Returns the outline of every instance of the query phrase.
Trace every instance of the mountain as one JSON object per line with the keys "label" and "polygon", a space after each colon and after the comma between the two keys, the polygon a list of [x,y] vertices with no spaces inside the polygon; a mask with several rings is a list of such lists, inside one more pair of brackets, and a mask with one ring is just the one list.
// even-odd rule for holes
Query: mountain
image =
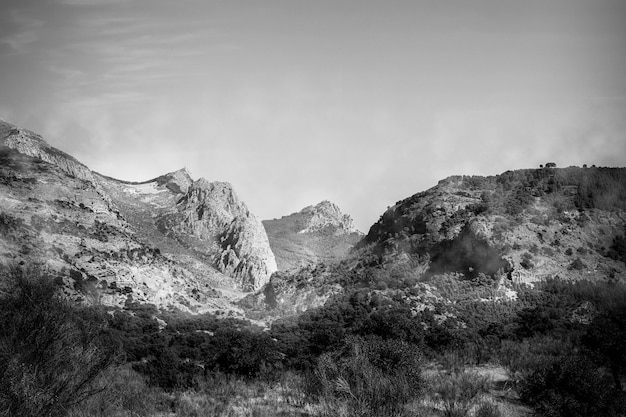
{"label": "mountain", "polygon": [[272,250],[276,257],[279,271],[285,271],[319,263],[331,263],[343,259],[357,242],[362,238],[363,234],[355,229],[352,218],[348,215],[342,213],[338,206],[328,201],[323,201],[316,205],[305,207],[300,211],[278,219],[264,220],[263,225],[267,233]]}
{"label": "mountain", "polygon": [[369,297],[399,300],[417,312],[462,295],[446,295],[450,288],[467,288],[466,298],[471,299],[478,288],[485,288],[493,299],[515,299],[517,284],[530,284],[556,277],[569,281],[626,282],[626,168],[555,168],[515,170],[491,177],[454,176],[440,181],[436,186],[400,201],[390,207],[370,229],[368,233],[341,262],[274,274],[262,291],[248,296],[240,302],[251,318],[270,320],[296,314],[311,308],[321,307],[330,300],[355,291],[365,291]]}
{"label": "mountain", "polygon": [[571,167],[562,169],[550,167],[506,172],[500,175],[488,177],[456,176],[440,181],[437,186],[398,202],[387,210],[373,226],[360,244],[378,262],[382,263],[409,256],[421,263],[426,269],[425,276],[443,273],[458,273],[469,280],[480,276],[504,276],[519,282],[533,282],[556,276],[569,279],[626,279],[623,255],[616,252],[615,245],[623,236],[626,223],[626,168],[585,168]]}
{"label": "mountain", "polygon": [[0,264],[41,261],[50,269],[62,273],[67,295],[77,299],[116,305],[138,301],[195,312],[204,311],[230,311],[240,315],[230,302],[244,291],[257,289],[264,285],[277,266],[262,224],[248,209],[228,183],[193,180],[185,169],[142,182],[127,182],[104,176],[94,172],[71,156],[50,146],[37,134],[0,120]]}

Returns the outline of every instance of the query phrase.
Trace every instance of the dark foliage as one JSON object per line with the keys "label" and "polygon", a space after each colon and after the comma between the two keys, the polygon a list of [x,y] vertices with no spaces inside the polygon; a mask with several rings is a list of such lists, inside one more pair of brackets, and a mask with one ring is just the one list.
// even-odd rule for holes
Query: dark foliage
{"label": "dark foliage", "polygon": [[543,364],[524,380],[520,388],[520,395],[523,400],[532,405],[539,415],[559,417],[601,417],[622,416],[626,411],[623,393],[607,388],[607,376],[586,358],[575,356],[568,356],[556,359]]}
{"label": "dark foliage", "polygon": [[0,398],[0,415],[57,416],[65,415],[69,407],[86,399],[100,389],[96,383],[98,376],[111,365],[116,357],[116,348],[107,342],[106,321],[97,310],[79,311],[56,296],[54,278],[45,274],[40,267],[23,267],[3,272],[4,278],[9,285],[7,293],[0,298]]}

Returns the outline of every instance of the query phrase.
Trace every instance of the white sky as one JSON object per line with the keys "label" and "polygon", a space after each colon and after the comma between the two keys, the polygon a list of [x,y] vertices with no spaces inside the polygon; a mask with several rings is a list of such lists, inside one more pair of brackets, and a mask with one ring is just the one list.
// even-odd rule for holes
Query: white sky
{"label": "white sky", "polygon": [[247,0],[0,0],[0,118],[43,134],[49,143],[75,156],[97,172],[127,180],[145,180],[186,166],[195,178],[229,181],[258,218],[267,219],[289,214],[327,198],[354,217],[358,227],[365,232],[387,207],[454,174],[487,175],[553,161],[560,166],[590,164],[626,166],[626,0],[378,0]]}

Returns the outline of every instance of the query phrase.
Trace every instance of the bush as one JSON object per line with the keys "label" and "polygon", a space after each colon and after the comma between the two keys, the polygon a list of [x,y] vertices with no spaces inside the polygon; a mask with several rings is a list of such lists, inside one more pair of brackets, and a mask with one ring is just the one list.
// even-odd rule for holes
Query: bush
{"label": "bush", "polygon": [[406,415],[405,405],[421,393],[423,386],[421,374],[421,354],[412,345],[398,340],[384,340],[374,337],[365,338],[359,337],[350,337],[342,351],[324,354],[319,358],[315,374],[317,384],[312,393],[317,395],[323,405],[326,415],[336,415],[337,410],[343,409],[348,416],[372,416],[389,417]]}
{"label": "bush", "polygon": [[500,417],[503,415],[497,405],[492,403],[482,403],[477,409],[475,413],[475,417]]}
{"label": "bush", "polygon": [[103,330],[105,323],[104,318],[91,314],[88,322],[84,317],[88,315],[75,309],[55,295],[54,277],[47,276],[39,266],[19,268],[11,268],[5,275],[9,285],[8,293],[0,299],[0,391],[0,415],[63,416],[71,406],[79,403],[102,389],[98,384],[98,376],[112,364],[115,358],[115,350],[104,343]]}
{"label": "bush", "polygon": [[568,269],[573,270],[573,269],[578,270],[582,270],[586,268],[586,266],[583,261],[579,258],[577,258],[569,265]]}
{"label": "bush", "polygon": [[535,266],[533,262],[532,261],[533,257],[530,253],[526,252],[522,254],[522,259],[520,263],[521,266],[525,269],[531,269]]}
{"label": "bush", "polygon": [[168,395],[157,389],[148,386],[143,377],[128,367],[128,366],[111,368],[102,374],[99,382],[105,389],[70,410],[69,417],[99,416],[144,416],[153,415],[160,411],[170,411],[172,403],[168,399]]}
{"label": "bush", "polygon": [[474,404],[479,395],[488,391],[490,387],[490,383],[487,377],[481,376],[473,372],[463,371],[459,371],[446,374],[440,375],[433,380],[431,388],[436,399],[442,402],[444,410],[444,416],[449,417],[462,417],[467,416],[470,409]]}
{"label": "bush", "polygon": [[611,379],[584,357],[577,356],[566,356],[545,362],[523,380],[520,386],[520,398],[534,408],[539,415],[555,417],[602,417],[623,416],[624,406],[623,395],[611,388]]}

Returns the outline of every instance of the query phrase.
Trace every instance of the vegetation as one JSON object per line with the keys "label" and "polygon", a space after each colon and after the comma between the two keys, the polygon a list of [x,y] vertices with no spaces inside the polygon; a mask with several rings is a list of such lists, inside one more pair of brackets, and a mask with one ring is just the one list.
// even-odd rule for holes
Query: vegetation
{"label": "vegetation", "polygon": [[[148,415],[170,409],[181,415],[224,415],[237,404],[272,415],[347,416],[472,415],[499,416],[507,407],[493,403],[493,385],[487,378],[469,370],[470,366],[499,363],[508,369],[512,386],[526,403],[541,415],[554,416],[596,415],[617,416],[624,412],[624,395],[617,384],[624,373],[625,312],[626,286],[619,284],[600,284],[549,280],[532,288],[516,285],[517,300],[497,299],[492,280],[467,281],[448,274],[434,277],[427,284],[443,298],[418,312],[409,301],[420,299],[420,288],[385,290],[356,289],[302,315],[276,321],[267,332],[242,320],[216,319],[210,315],[190,316],[160,312],[148,306],[129,305],[129,311],[113,311],[108,324],[109,332],[122,346],[129,364],[115,371],[127,375],[150,402],[126,402],[123,398],[109,407],[118,411],[132,403]],[[81,406],[87,408],[102,404],[103,399],[93,398]],[[113,391],[118,376],[107,374]],[[439,364],[439,370],[427,370],[434,364]],[[124,395],[134,396],[132,389]]]}
{"label": "vegetation", "polygon": [[72,406],[78,404],[104,388],[98,384],[98,376],[113,364],[116,357],[115,348],[106,342],[106,320],[96,310],[78,311],[56,297],[54,280],[46,275],[39,267],[13,268],[6,274],[8,279],[4,280],[8,285],[0,301],[0,415],[61,416]]}

